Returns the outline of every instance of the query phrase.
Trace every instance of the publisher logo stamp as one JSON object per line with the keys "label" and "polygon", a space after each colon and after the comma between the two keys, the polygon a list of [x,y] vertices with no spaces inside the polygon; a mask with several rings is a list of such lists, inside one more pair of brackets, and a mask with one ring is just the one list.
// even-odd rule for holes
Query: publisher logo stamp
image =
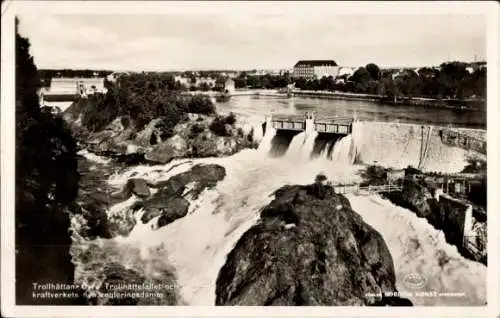
{"label": "publisher logo stamp", "polygon": [[407,273],[403,278],[403,282],[405,286],[409,289],[415,290],[422,289],[427,283],[427,281],[423,275],[416,273]]}

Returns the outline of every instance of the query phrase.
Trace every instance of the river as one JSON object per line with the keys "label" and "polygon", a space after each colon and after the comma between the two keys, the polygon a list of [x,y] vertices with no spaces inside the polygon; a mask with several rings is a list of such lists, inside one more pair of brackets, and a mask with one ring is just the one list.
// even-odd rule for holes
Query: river
{"label": "river", "polygon": [[451,125],[455,127],[486,129],[486,112],[454,109],[420,107],[403,105],[395,106],[367,101],[337,100],[313,98],[294,97],[290,98],[255,96],[236,96],[224,103],[218,103],[217,107],[220,112],[232,112],[248,116],[261,116],[274,113],[283,114],[303,114],[309,111],[315,111],[319,115],[347,117],[356,116],[360,121],[393,122],[446,126]]}
{"label": "river", "polygon": [[[306,184],[312,182],[316,174],[323,172],[332,182],[346,183],[359,181],[359,170],[364,166],[355,160],[362,157],[363,152],[369,153],[365,160],[381,157],[382,162],[386,156],[391,164],[403,166],[414,159],[414,148],[422,148],[409,142],[393,143],[378,145],[371,139],[354,135],[341,138],[335,141],[331,151],[315,149],[316,135],[307,137],[302,133],[293,136],[280,156],[272,156],[273,148],[280,146],[275,142],[277,131],[267,128],[265,134],[255,133],[260,139],[259,149],[247,149],[226,158],[180,159],[165,165],[129,167],[103,179],[107,186],[117,190],[124,185],[129,177],[143,178],[149,181],[164,180],[175,174],[185,171],[197,163],[211,163],[224,166],[227,175],[214,189],[206,191],[196,200],[192,201],[188,215],[160,229],[154,228],[155,218],[145,225],[139,222],[128,236],[88,241],[75,236],[72,253],[76,268],[76,281],[99,283],[105,274],[102,270],[108,263],[118,263],[135,270],[147,277],[157,277],[168,270],[175,278],[169,276],[165,278],[175,285],[180,297],[176,304],[199,305],[213,305],[215,298],[215,280],[227,254],[244,232],[257,222],[260,210],[271,201],[273,191],[286,184]],[[484,305],[486,301],[486,266],[466,259],[459,254],[456,248],[445,241],[442,233],[414,214],[376,196],[368,197],[348,196],[353,207],[365,221],[379,231],[386,242],[394,260],[399,292],[417,292],[404,283],[409,274],[424,278],[425,284],[420,291],[454,292],[462,295],[451,297],[408,296],[415,305]],[[412,118],[412,112],[416,112],[414,120],[435,124],[444,121],[447,113],[454,124],[465,123],[467,116],[459,113],[452,115],[450,110],[434,110],[434,114],[410,107],[402,111],[393,107],[364,102],[340,101],[294,98],[288,99],[242,96],[217,105],[218,111],[238,113],[238,120],[258,131],[265,113],[288,113],[295,114],[313,110],[330,115],[343,111],[343,115],[353,114],[371,121],[385,121]],[[431,144],[431,155],[427,157],[428,166],[438,170],[458,170],[464,164],[462,152],[444,150]],[[82,152],[95,169],[110,169],[111,162]],[[134,198],[108,208],[108,214],[126,213]],[[390,133],[396,136],[401,130],[406,131],[401,138],[413,138],[413,128],[404,125],[396,126]],[[387,131],[384,127],[363,126],[359,131],[371,137],[376,130]],[[457,161],[456,165],[441,165],[432,163],[440,160]],[[312,151],[319,155],[311,159]],[[364,142],[364,146],[358,147],[357,142]],[[387,156],[392,150],[396,155]]]}

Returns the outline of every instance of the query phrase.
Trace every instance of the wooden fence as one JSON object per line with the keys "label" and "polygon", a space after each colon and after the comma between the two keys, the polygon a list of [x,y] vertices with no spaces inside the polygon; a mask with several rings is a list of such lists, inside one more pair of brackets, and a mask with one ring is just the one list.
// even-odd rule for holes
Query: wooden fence
{"label": "wooden fence", "polygon": [[370,185],[362,187],[358,184],[349,184],[345,185],[341,184],[336,184],[338,185],[333,185],[336,193],[343,194],[369,195],[385,192],[391,192],[402,191],[402,186],[393,184],[377,185],[378,186]]}

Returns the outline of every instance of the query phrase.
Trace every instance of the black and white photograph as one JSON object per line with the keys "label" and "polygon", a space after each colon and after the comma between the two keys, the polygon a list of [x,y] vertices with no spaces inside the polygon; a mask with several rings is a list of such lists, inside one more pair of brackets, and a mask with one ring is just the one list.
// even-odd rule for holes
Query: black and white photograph
{"label": "black and white photograph", "polygon": [[[146,315],[150,307],[189,308],[206,307],[199,316],[232,308],[280,306],[284,316],[289,308],[348,308],[355,317],[357,308],[402,307],[410,314],[421,308],[454,308],[454,316],[491,313],[498,309],[498,259],[498,225],[496,187],[498,135],[498,71],[497,30],[490,32],[499,10],[495,1],[455,8],[443,3],[406,4],[414,10],[389,2],[368,3],[298,2],[42,1],[13,1],[2,3],[2,95],[11,94],[11,105],[2,96],[2,313],[6,313],[5,296],[13,302],[7,312],[16,314],[15,307],[29,310],[23,317],[52,315],[64,308],[79,306],[77,315],[90,316],[98,310],[119,310],[121,317]],[[170,308],[156,313],[168,317]]]}

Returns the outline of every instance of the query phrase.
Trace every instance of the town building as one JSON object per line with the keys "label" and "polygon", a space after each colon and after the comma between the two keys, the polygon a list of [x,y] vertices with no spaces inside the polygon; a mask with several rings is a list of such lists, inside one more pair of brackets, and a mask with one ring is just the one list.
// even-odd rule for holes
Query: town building
{"label": "town building", "polygon": [[190,82],[190,78],[179,75],[176,75],[174,78],[175,82],[179,82],[178,83],[187,87],[189,86]]}
{"label": "town building", "polygon": [[226,93],[230,93],[235,91],[235,81],[231,79],[227,79],[224,84],[224,90]]}
{"label": "town building", "polygon": [[208,77],[197,77],[196,80],[195,86],[199,87],[199,86],[203,85],[207,85],[207,86],[212,88],[215,87],[216,83],[216,79],[215,79]]}
{"label": "town building", "polygon": [[304,78],[309,80],[332,76],[335,79],[338,75],[339,68],[337,64],[334,60],[299,60],[294,66],[292,77],[297,78]]}
{"label": "town building", "polygon": [[104,78],[52,78],[50,86],[48,90],[41,92],[44,96],[46,100],[50,100],[52,96],[57,96],[58,99],[62,99],[66,98],[71,100],[78,95],[82,96],[86,96],[90,94],[101,93],[105,93],[106,89],[104,83]]}
{"label": "town building", "polygon": [[345,76],[349,77],[353,75],[356,69],[357,68],[349,67],[339,67],[338,74],[338,76]]}

